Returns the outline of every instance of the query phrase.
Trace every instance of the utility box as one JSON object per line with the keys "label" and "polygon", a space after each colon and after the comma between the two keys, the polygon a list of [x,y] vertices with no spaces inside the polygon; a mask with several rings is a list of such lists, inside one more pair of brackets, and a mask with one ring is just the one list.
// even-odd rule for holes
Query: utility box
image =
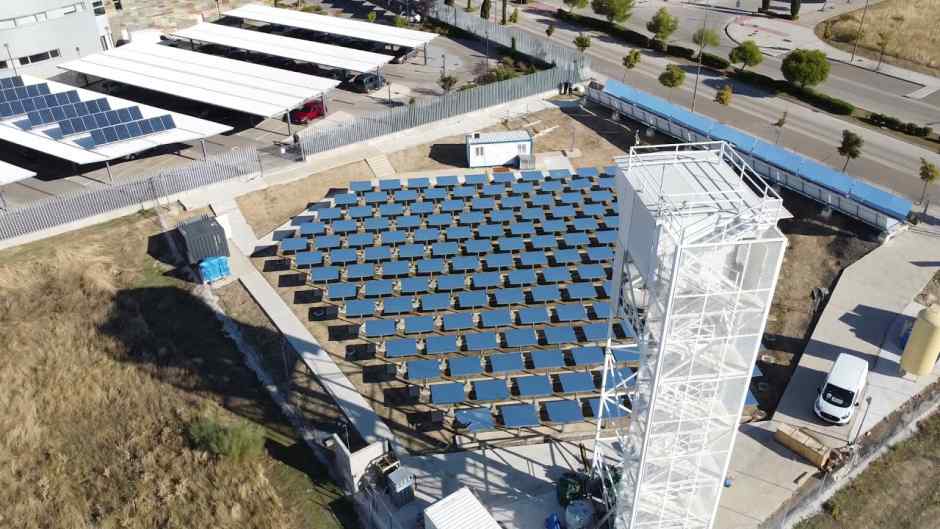
{"label": "utility box", "polygon": [[399,466],[398,468],[387,475],[386,480],[388,494],[391,499],[393,504],[397,507],[401,507],[414,500],[415,490],[415,480],[413,472],[406,468]]}
{"label": "utility box", "polygon": [[217,256],[204,259],[198,265],[200,276],[205,283],[211,283],[227,277],[230,275],[229,261],[227,256]]}
{"label": "utility box", "polygon": [[527,130],[484,133],[474,133],[466,136],[466,143],[468,167],[474,168],[507,165],[515,165],[519,162],[520,156],[530,156],[533,152],[533,139]]}
{"label": "utility box", "polygon": [[176,227],[182,238],[185,249],[186,259],[190,265],[194,265],[208,258],[223,256],[228,258],[230,254],[224,229],[214,217],[203,216],[182,222]]}

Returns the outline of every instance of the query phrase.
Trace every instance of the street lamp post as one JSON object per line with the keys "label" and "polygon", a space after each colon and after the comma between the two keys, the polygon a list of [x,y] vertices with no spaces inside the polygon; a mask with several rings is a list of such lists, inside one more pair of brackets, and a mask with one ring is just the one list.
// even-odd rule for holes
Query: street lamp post
{"label": "street lamp post", "polygon": [[705,33],[707,30],[707,23],[711,0],[709,0],[705,6],[705,15],[702,27],[702,33],[699,45],[699,51],[698,55],[696,76],[694,85],[690,111],[694,112],[697,95],[697,91],[701,71],[702,61],[702,56],[706,36]]}
{"label": "street lamp post", "polygon": [[18,74],[16,66],[16,62],[13,58],[12,53],[8,44],[9,43],[4,43],[4,46],[7,52],[9,59],[11,67],[13,68],[14,74],[18,76]]}
{"label": "street lamp post", "polygon": [[857,442],[857,440],[860,435],[865,423],[870,407],[872,400],[872,396],[866,396],[866,408],[861,421],[854,437],[850,445],[855,445]]}
{"label": "street lamp post", "polygon": [[855,39],[851,56],[850,63],[854,63],[856,52],[858,47],[858,43],[861,36],[864,23],[867,13],[869,5],[869,0],[866,0],[866,2],[863,10],[863,14],[861,18]]}

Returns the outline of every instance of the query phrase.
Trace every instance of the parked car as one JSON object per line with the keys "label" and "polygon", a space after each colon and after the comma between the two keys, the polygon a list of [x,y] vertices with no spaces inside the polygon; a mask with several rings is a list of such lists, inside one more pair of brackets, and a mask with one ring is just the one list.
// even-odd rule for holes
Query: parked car
{"label": "parked car", "polygon": [[814,412],[821,419],[827,422],[842,425],[846,424],[850,421],[855,409],[858,405],[867,382],[868,370],[868,362],[856,356],[844,353],[840,353],[828,374],[824,385],[817,389],[819,395],[814,404]]}
{"label": "parked car", "polygon": [[306,124],[319,118],[325,116],[327,109],[321,100],[313,100],[306,103],[300,108],[292,110],[290,114],[291,123],[296,124]]}
{"label": "parked car", "polygon": [[402,64],[406,62],[412,58],[417,56],[417,49],[413,48],[403,47],[399,47],[390,53],[395,57],[392,62],[396,64]]}
{"label": "parked car", "polygon": [[362,73],[343,82],[338,86],[342,89],[360,93],[368,93],[382,88],[385,84],[384,79],[377,75],[372,73]]}

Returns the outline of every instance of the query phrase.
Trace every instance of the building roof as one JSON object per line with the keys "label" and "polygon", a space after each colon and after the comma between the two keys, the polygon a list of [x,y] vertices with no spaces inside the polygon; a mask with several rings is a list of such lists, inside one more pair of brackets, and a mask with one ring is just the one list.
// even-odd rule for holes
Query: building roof
{"label": "building roof", "polygon": [[88,56],[60,65],[63,69],[123,83],[196,101],[264,117],[273,117],[300,106],[306,101],[320,96],[337,86],[339,81],[211,55],[154,43],[130,44],[101,53]]}
{"label": "building roof", "polygon": [[527,130],[518,130],[516,131],[488,132],[484,133],[475,133],[467,136],[467,144],[476,144],[497,143],[523,141],[530,141],[531,137]]}
{"label": "building roof", "polygon": [[438,529],[499,529],[501,527],[468,487],[462,487],[455,492],[443,498],[424,510],[426,526]]}
{"label": "building roof", "polygon": [[89,143],[90,133],[64,134],[60,122],[49,121],[39,126],[29,126],[28,113],[22,113],[0,118],[0,139],[82,165],[104,162],[151,149],[163,145],[185,142],[217,135],[230,130],[229,126],[103,94],[53,81],[23,75],[18,77],[25,86],[44,86],[50,95],[64,94],[72,104],[96,101],[103,101],[109,112],[134,109],[134,113],[145,120],[169,116],[172,127],[148,134],[102,144]]}
{"label": "building roof", "polygon": [[256,21],[309,30],[324,33],[412,48],[423,46],[438,36],[432,33],[372,23],[364,21],[277,8],[256,4],[250,4],[225,12],[224,16]]}
{"label": "building roof", "polygon": [[4,162],[0,159],[0,186],[23,180],[36,176],[35,172]]}
{"label": "building roof", "polygon": [[210,23],[201,23],[194,26],[174,32],[172,36],[179,38],[209,43],[281,57],[297,61],[310,63],[357,72],[369,72],[374,71],[393,60],[392,56],[271,34]]}

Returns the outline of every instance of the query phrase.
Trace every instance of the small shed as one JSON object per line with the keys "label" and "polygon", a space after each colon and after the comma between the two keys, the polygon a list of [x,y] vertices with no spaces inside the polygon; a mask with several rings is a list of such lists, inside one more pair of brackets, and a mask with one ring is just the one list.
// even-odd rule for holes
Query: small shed
{"label": "small shed", "polygon": [[513,165],[517,163],[520,156],[530,156],[533,152],[533,139],[527,130],[483,133],[475,133],[466,135],[466,143],[468,167],[486,167],[504,165]]}
{"label": "small shed", "polygon": [[425,529],[501,529],[501,527],[468,487],[464,487],[438,501],[424,510]]}
{"label": "small shed", "polygon": [[190,264],[196,264],[208,258],[215,257],[229,257],[230,254],[224,229],[214,217],[204,216],[181,222],[177,228],[182,238],[187,260]]}

